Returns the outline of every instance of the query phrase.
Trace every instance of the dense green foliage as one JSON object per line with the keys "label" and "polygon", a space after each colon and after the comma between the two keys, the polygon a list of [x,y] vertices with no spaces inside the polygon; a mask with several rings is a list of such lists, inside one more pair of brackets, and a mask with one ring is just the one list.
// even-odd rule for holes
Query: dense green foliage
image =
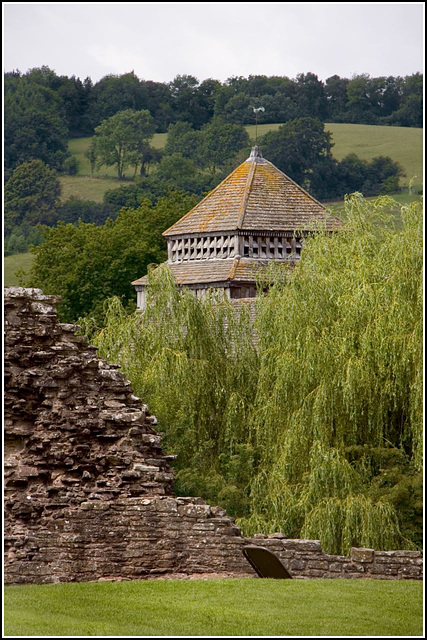
{"label": "dense green foliage", "polygon": [[196,166],[215,174],[218,169],[227,170],[238,152],[244,149],[249,151],[250,145],[250,139],[247,132],[243,126],[229,123],[223,117],[215,117],[200,130],[194,130],[188,122],[180,122],[169,126],[167,140],[164,152],[167,156],[179,153],[185,158],[192,161]]}
{"label": "dense green foliage", "polygon": [[202,143],[200,153],[202,160],[202,166],[207,168],[210,172],[215,173],[218,168],[224,168],[230,160],[232,160],[239,151],[246,148],[249,150],[250,144],[250,140],[247,131],[240,125],[228,123],[222,118],[214,117],[211,122],[205,125],[201,131],[202,137]]}
{"label": "dense green foliage", "polygon": [[128,316],[115,299],[110,303],[103,330],[93,338],[105,357],[122,365],[135,390],[157,415],[167,451],[177,454],[177,490],[221,503],[237,516],[246,533],[280,531],[291,537],[318,537],[330,552],[347,552],[350,546],[397,548],[421,544],[422,384],[422,216],[420,202],[401,208],[401,228],[394,228],[395,217],[385,212],[400,205],[385,197],[369,204],[358,193],[346,201],[346,228],[331,236],[320,230],[306,241],[300,264],[292,271],[284,267],[269,268],[259,286],[269,285],[269,293],[258,298],[256,328],[258,339],[255,345],[247,311],[238,313],[215,293],[199,301],[189,291],[177,292],[165,267],[149,274],[151,285],[146,311]]}
{"label": "dense green foliage", "polygon": [[31,245],[37,246],[42,243],[44,239],[42,231],[40,227],[25,222],[23,223],[12,227],[9,234],[4,237],[4,256],[9,256],[16,254],[24,253],[28,252]]}
{"label": "dense green foliage", "polygon": [[62,321],[76,321],[81,316],[91,315],[97,320],[101,318],[103,301],[116,294],[126,306],[130,304],[134,308],[134,291],[130,281],[145,274],[149,264],[160,262],[166,258],[166,245],[160,233],[173,223],[197,203],[197,198],[186,195],[175,194],[158,200],[153,207],[149,201],[142,202],[138,209],[123,209],[115,221],[109,219],[102,225],[91,223],[66,224],[60,221],[56,227],[42,227],[45,242],[32,249],[34,257],[30,273],[22,279],[26,286],[40,287],[47,294],[57,294],[62,296],[59,311]]}
{"label": "dense green foliage", "polygon": [[[79,78],[60,76],[46,66],[29,70],[26,74],[11,72],[5,74],[5,80],[7,127],[9,117],[16,123],[24,121],[20,111],[15,114],[9,111],[9,106],[18,104],[14,99],[9,103],[11,93],[25,91],[28,86],[37,91],[41,88],[53,94],[61,111],[61,120],[73,138],[92,134],[95,128],[104,120],[123,110],[149,110],[158,132],[165,132],[170,124],[185,122],[199,130],[216,116],[221,116],[228,122],[242,125],[254,123],[252,107],[262,105],[266,111],[260,115],[260,122],[284,122],[299,117],[313,117],[323,121],[371,124],[388,124],[421,127],[423,120],[423,75],[418,73],[403,77],[395,76],[371,78],[368,74],[355,75],[350,79],[334,75],[323,82],[312,72],[299,74],[293,79],[283,76],[252,75],[248,77],[231,77],[222,83],[214,79],[199,80],[192,75],[179,75],[167,84],[138,78],[133,72],[120,75],[107,75],[94,85],[89,77],[82,82]],[[22,137],[19,146],[26,143]]]}
{"label": "dense green foliage", "polygon": [[61,188],[56,172],[39,159],[20,164],[13,172],[5,186],[4,195],[4,228],[6,234],[10,233],[13,227],[25,223],[30,225],[43,224],[53,224],[59,203]]}
{"label": "dense green foliage", "polygon": [[67,223],[75,223],[79,221],[98,224],[104,224],[108,218],[116,218],[120,209],[108,203],[97,203],[72,197],[62,204],[60,203],[61,185],[56,171],[50,168],[40,160],[34,160],[18,165],[5,185],[4,202],[4,223],[5,239],[4,254],[8,255],[28,251],[31,245],[37,246],[43,242],[43,233],[39,225],[54,226],[60,221]]}
{"label": "dense green foliage", "polygon": [[361,191],[366,196],[396,192],[399,190],[399,177],[405,175],[402,168],[399,163],[395,162],[388,156],[379,156],[375,157],[370,161],[362,160],[355,154],[351,153],[345,157],[333,167],[331,183],[334,184],[335,195],[339,196],[356,191]]}
{"label": "dense green foliage", "polygon": [[[355,76],[350,80],[333,76],[323,83],[313,73],[299,74],[297,78],[257,76],[230,78],[224,83],[211,79],[200,82],[192,75],[183,75],[166,84],[141,80],[133,73],[106,76],[93,86],[92,80],[58,75],[44,65],[22,74],[18,71],[5,73],[5,181],[25,162],[38,160],[68,176],[79,174],[79,165],[67,150],[67,139],[92,134],[92,142],[85,155],[89,161],[91,177],[101,167],[115,167],[119,179],[140,176],[137,192],[154,202],[172,190],[181,190],[200,195],[210,190],[247,156],[250,142],[243,125],[254,122],[253,106],[263,105],[260,122],[285,122],[285,126],[265,138],[264,154],[292,178],[309,188],[315,198],[331,200],[357,189],[367,195],[397,191],[402,170],[389,158],[377,158],[370,166],[352,155],[338,163],[330,153],[331,143],[321,124],[326,119],[338,122],[363,122],[412,126],[422,126],[422,74],[415,74],[402,78],[371,78],[366,75]],[[36,221],[17,219],[6,224],[6,253],[24,251],[43,240],[40,231],[34,228]],[[169,132],[164,154],[149,144],[155,131]],[[57,211],[47,199],[42,223],[51,225],[57,222]],[[140,201],[130,193],[120,194],[125,206],[138,206]],[[92,216],[86,213],[84,220],[101,219],[98,210]]]}
{"label": "dense green foliage", "polygon": [[19,73],[5,74],[4,123],[5,129],[4,133],[5,151],[4,163],[6,179],[10,176],[11,172],[20,164],[31,160],[38,159],[55,169],[60,169],[64,160],[68,155],[67,148],[68,130],[63,100],[50,82],[54,73],[44,67],[40,69],[35,69],[21,77]]}
{"label": "dense green foliage", "polygon": [[226,578],[205,580],[146,580],[117,582],[16,586],[6,587],[4,593],[5,611],[4,626],[6,637],[71,637],[145,637],[149,636],[166,637],[250,637],[338,637],[393,637],[422,636],[423,585],[421,581],[407,580],[267,580]]}
{"label": "dense green foliage", "polygon": [[326,183],[326,190],[330,191],[330,175],[334,168],[335,162],[332,157],[331,150],[332,145],[330,133],[324,130],[324,126],[320,120],[312,118],[297,118],[280,127],[277,131],[270,131],[262,137],[259,143],[266,158],[299,184],[310,190],[315,197],[325,197],[325,193],[319,193]]}
{"label": "dense green foliage", "polygon": [[61,221],[65,223],[75,223],[79,221],[101,225],[105,223],[108,218],[115,219],[120,209],[116,208],[112,205],[107,203],[99,203],[87,200],[83,200],[72,195],[67,201],[60,205],[58,209],[56,222]]}

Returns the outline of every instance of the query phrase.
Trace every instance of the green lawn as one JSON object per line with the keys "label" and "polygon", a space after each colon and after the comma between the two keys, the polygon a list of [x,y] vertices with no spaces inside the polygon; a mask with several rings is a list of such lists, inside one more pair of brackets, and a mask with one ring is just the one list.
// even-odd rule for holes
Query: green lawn
{"label": "green lawn", "polygon": [[176,580],[58,584],[37,586],[15,586],[5,588],[5,636],[105,636],[109,637],[134,636],[328,636],[422,636],[422,581],[344,580],[295,580],[291,581],[248,579],[210,579],[206,580]]}
{"label": "green lawn", "polygon": [[30,252],[26,253],[23,253],[11,255],[4,258],[4,286],[18,286],[19,282],[17,277],[15,274],[18,270],[23,269],[27,272],[30,268],[34,257]]}

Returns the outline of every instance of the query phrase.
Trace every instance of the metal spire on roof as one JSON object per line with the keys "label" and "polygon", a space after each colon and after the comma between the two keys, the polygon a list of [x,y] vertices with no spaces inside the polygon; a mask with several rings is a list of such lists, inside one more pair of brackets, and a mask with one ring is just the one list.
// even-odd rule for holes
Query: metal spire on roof
{"label": "metal spire on roof", "polygon": [[258,114],[260,111],[265,112],[265,108],[262,106],[261,106],[257,108],[253,107],[250,108],[252,108],[255,115],[256,125],[256,139],[255,141],[257,145],[257,130]]}

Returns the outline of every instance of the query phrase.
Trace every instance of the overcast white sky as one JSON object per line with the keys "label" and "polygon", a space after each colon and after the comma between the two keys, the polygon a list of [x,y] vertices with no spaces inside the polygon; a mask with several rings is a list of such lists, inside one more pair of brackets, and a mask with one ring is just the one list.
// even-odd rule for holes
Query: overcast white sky
{"label": "overcast white sky", "polygon": [[107,74],[121,74],[133,70],[140,79],[170,82],[177,74],[191,74],[202,80],[211,77],[223,81],[232,76],[254,74],[294,76],[311,71],[323,80],[334,74],[346,77],[365,72],[372,76],[405,75],[423,71],[423,3],[265,3],[253,2],[227,3],[3,3],[3,35],[4,69],[25,72],[30,68],[46,65],[61,75],[74,75],[83,79],[88,76],[95,82]]}

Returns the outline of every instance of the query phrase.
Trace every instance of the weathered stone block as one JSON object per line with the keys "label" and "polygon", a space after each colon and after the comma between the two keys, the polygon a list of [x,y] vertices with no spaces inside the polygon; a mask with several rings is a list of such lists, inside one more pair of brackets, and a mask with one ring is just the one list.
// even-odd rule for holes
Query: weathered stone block
{"label": "weathered stone block", "polygon": [[281,541],[284,548],[289,549],[293,549],[297,551],[322,551],[320,541],[316,540],[305,540],[285,539]]}
{"label": "weathered stone block", "polygon": [[307,566],[307,562],[302,560],[296,559],[292,559],[289,564],[289,565],[291,572],[298,571],[303,571],[305,570]]}
{"label": "weathered stone block", "polygon": [[382,565],[373,564],[373,565],[369,567],[369,572],[373,574],[390,575],[397,575],[399,571],[399,564],[390,564],[386,565],[382,564]]}
{"label": "weathered stone block", "polygon": [[421,566],[407,565],[405,566],[400,566],[398,570],[398,574],[402,576],[414,578],[421,576]]}
{"label": "weathered stone block", "polygon": [[367,548],[351,548],[351,559],[357,562],[371,563],[374,559],[374,550]]}

